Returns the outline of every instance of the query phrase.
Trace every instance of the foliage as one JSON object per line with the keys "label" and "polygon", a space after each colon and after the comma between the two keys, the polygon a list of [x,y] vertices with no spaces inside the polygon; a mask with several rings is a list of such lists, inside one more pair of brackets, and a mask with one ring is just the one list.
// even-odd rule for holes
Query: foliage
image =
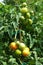
{"label": "foliage", "polygon": [[[28,5],[28,0],[17,0],[19,1],[15,0],[17,1],[13,0],[9,1],[11,0],[4,0],[5,4],[0,3],[0,65],[42,65],[43,63],[43,0],[31,0],[33,1],[30,0],[29,3]],[[14,54],[14,52],[9,49],[9,45],[11,42],[18,41],[19,40],[21,42],[25,43],[30,49],[31,54],[29,55],[31,56],[25,57],[20,57],[22,56],[18,57]],[[28,13],[30,13],[30,18],[26,17],[26,14],[24,14],[19,10],[22,9],[23,6],[22,5],[23,2],[26,2],[27,4],[26,8],[28,8]],[[28,23],[28,19],[30,19],[34,22],[31,24]],[[23,16],[25,19],[22,19],[19,17]]]}

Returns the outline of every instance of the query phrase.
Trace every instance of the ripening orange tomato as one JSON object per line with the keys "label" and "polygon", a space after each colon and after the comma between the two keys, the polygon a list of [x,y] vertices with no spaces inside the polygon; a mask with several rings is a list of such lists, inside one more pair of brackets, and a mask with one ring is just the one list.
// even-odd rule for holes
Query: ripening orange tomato
{"label": "ripening orange tomato", "polygon": [[30,51],[26,49],[24,49],[22,53],[23,56],[25,57],[29,55],[30,53]]}
{"label": "ripening orange tomato", "polygon": [[18,48],[17,44],[15,42],[11,42],[9,47],[11,48],[9,49],[16,50]]}

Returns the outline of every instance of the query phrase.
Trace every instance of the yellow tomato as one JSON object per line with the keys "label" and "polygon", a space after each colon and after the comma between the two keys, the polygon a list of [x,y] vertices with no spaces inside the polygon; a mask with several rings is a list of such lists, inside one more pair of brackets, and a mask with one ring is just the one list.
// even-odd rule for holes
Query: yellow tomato
{"label": "yellow tomato", "polygon": [[31,50],[27,47],[23,49],[27,50],[29,51]]}

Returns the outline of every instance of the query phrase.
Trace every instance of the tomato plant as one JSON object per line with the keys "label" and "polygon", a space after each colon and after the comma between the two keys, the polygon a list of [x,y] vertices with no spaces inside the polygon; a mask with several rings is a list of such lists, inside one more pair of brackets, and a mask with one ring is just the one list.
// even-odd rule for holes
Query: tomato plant
{"label": "tomato plant", "polygon": [[3,4],[1,1],[0,4],[0,65],[42,65],[43,63],[43,0],[3,0]]}

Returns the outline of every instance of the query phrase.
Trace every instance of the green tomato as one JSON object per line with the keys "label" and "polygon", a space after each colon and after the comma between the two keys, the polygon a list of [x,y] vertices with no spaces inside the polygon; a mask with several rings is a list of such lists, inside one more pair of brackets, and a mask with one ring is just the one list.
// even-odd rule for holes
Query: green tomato
{"label": "green tomato", "polygon": [[24,49],[22,53],[23,57],[24,55],[25,57],[30,55],[30,51],[26,49]]}
{"label": "green tomato", "polygon": [[23,16],[20,17],[21,20],[25,20],[25,17]]}
{"label": "green tomato", "polygon": [[26,2],[25,2],[21,5],[23,6],[27,6]]}
{"label": "green tomato", "polygon": [[16,41],[16,44],[19,45],[20,45],[20,41]]}
{"label": "green tomato", "polygon": [[16,55],[21,55],[21,50],[17,49],[15,52]]}
{"label": "green tomato", "polygon": [[30,13],[26,13],[27,17],[31,18],[30,17]]}
{"label": "green tomato", "polygon": [[23,50],[26,46],[24,43],[20,43],[19,48],[19,49]]}
{"label": "green tomato", "polygon": [[30,25],[31,24],[34,22],[30,19],[28,20]]}
{"label": "green tomato", "polygon": [[34,15],[34,11],[30,11],[31,15]]}
{"label": "green tomato", "polygon": [[27,13],[28,11],[29,10],[25,7],[23,7],[23,9],[22,7],[20,11],[23,13]]}

